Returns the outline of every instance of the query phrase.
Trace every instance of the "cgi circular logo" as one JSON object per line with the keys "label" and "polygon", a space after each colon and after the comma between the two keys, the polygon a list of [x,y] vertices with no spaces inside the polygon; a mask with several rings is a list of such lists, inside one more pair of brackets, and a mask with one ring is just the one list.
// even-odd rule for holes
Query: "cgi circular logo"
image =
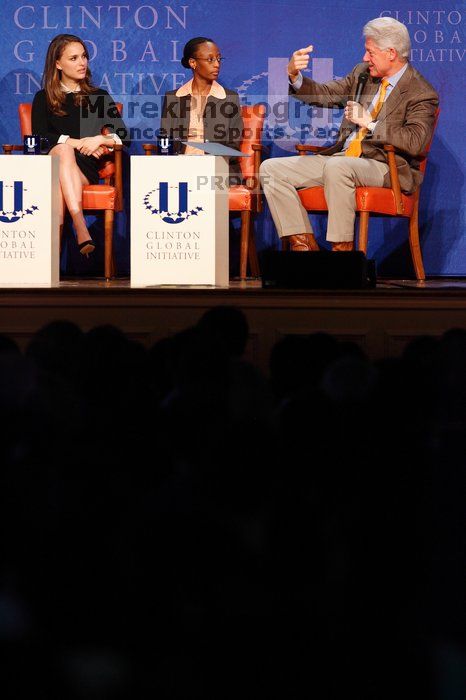
{"label": "cgi circular logo", "polygon": [[[191,208],[189,201],[189,195],[192,191],[188,189],[188,182],[179,182],[175,185],[167,182],[160,182],[158,186],[146,194],[143,201],[146,209],[150,211],[152,215],[158,215],[166,224],[180,224],[193,216],[197,216],[203,212],[203,208],[198,206]],[[173,209],[169,202],[176,202],[176,195],[178,195],[177,206]]]}

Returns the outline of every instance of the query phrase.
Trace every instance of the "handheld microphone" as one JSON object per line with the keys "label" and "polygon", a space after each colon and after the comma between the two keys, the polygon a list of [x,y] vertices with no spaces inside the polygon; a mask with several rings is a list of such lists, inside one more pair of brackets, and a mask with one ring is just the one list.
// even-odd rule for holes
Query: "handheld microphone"
{"label": "handheld microphone", "polygon": [[355,102],[359,103],[360,101],[361,96],[366,83],[369,77],[369,72],[370,71],[366,70],[359,75],[357,84],[356,93],[354,99]]}

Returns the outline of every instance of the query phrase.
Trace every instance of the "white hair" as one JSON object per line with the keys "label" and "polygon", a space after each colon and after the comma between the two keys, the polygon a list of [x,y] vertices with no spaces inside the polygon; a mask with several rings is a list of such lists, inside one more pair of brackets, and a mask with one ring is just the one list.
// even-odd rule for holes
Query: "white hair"
{"label": "white hair", "polygon": [[408,60],[411,48],[411,43],[409,33],[405,25],[391,17],[380,17],[367,22],[363,29],[363,33],[364,37],[372,39],[378,48],[383,49],[394,48],[400,57]]}

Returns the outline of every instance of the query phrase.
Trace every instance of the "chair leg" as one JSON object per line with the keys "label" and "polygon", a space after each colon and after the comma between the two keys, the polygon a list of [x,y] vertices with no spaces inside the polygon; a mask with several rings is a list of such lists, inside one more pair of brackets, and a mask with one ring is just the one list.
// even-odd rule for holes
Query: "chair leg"
{"label": "chair leg", "polygon": [[249,233],[249,263],[252,277],[256,278],[260,277],[260,270],[255,241],[254,234],[254,228],[252,220]]}
{"label": "chair leg", "polygon": [[369,212],[365,211],[361,211],[360,214],[359,227],[358,246],[358,250],[367,253],[368,239],[369,216]]}
{"label": "chair leg", "polygon": [[114,210],[105,210],[104,219],[104,235],[105,239],[104,252],[104,260],[105,276],[106,280],[110,280],[112,276],[115,276],[116,272],[113,256],[113,237],[114,215]]}
{"label": "chair leg", "polygon": [[409,221],[409,240],[412,259],[417,280],[421,281],[425,281],[425,273],[420,245],[418,223],[418,201],[416,201],[413,209],[413,213]]}
{"label": "chair leg", "polygon": [[241,211],[241,232],[240,255],[240,279],[242,280],[246,279],[247,271],[247,266],[249,247],[251,212],[250,210]]}
{"label": "chair leg", "polygon": [[117,274],[116,267],[116,263],[115,254],[113,250],[112,249],[111,268],[111,278],[117,277],[116,276],[116,272]]}

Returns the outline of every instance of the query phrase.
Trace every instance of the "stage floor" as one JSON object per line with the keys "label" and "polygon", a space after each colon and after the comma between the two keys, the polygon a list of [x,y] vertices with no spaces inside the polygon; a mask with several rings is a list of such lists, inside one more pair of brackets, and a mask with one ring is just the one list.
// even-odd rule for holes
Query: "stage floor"
{"label": "stage floor", "polygon": [[216,305],[233,305],[243,310],[249,323],[250,335],[246,357],[266,372],[271,349],[276,341],[288,334],[306,334],[319,331],[330,333],[342,340],[355,341],[373,359],[398,355],[411,339],[426,334],[438,337],[451,327],[466,327],[466,278],[439,278],[420,283],[413,280],[379,279],[376,288],[359,290],[263,289],[260,280],[232,281],[228,288],[167,286],[163,287],[131,287],[129,279],[106,281],[102,279],[65,279],[57,287],[4,287],[0,289],[0,332],[12,337],[24,349],[36,330],[52,320],[65,319],[75,322],[84,330],[103,324],[112,324],[148,347],[156,341],[195,324],[206,310]]}
{"label": "stage floor", "polygon": [[[192,291],[205,290],[211,292],[233,292],[239,290],[254,291],[261,290],[265,295],[271,291],[290,292],[294,293],[299,292],[314,294],[333,292],[342,290],[297,289],[289,290],[274,290],[262,288],[261,279],[248,279],[244,281],[237,279],[230,280],[228,287],[218,287],[203,285],[169,285],[137,286],[131,285],[130,277],[122,277],[108,281],[101,278],[66,278],[61,280],[57,286],[35,286],[30,284],[20,285],[0,285],[0,295],[5,292],[43,290],[93,290],[100,289],[129,290],[133,293],[144,291],[153,291],[162,292],[178,290],[185,291]],[[412,279],[378,279],[375,289],[359,290],[349,290],[350,293],[363,292],[364,294],[377,292],[377,290],[400,289],[445,290],[466,289],[466,277],[443,277],[426,279],[423,283]]]}

